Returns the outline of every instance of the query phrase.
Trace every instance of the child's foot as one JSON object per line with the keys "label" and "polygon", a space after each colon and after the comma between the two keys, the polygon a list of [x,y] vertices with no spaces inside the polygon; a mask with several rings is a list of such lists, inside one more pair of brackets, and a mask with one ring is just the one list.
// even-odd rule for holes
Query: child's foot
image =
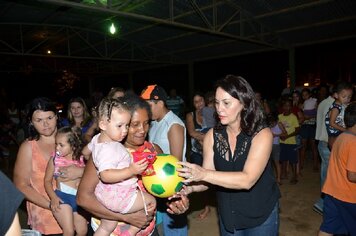
{"label": "child's foot", "polygon": [[202,220],[204,219],[209,215],[210,211],[210,207],[206,206],[196,217],[198,220]]}
{"label": "child's foot", "polygon": [[298,180],[296,178],[292,178],[290,181],[290,184],[293,185],[297,184]]}

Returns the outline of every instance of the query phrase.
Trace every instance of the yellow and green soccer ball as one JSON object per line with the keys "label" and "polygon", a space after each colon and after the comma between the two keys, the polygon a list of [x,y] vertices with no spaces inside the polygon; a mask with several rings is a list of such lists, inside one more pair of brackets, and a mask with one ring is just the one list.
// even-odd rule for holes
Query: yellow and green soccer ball
{"label": "yellow and green soccer ball", "polygon": [[148,192],[157,197],[162,198],[167,198],[171,196],[180,191],[183,186],[183,178],[179,176],[176,169],[182,167],[177,164],[178,160],[175,156],[167,154],[159,154],[153,164],[154,169],[155,173],[154,175],[146,176],[142,176],[142,180],[143,184]]}

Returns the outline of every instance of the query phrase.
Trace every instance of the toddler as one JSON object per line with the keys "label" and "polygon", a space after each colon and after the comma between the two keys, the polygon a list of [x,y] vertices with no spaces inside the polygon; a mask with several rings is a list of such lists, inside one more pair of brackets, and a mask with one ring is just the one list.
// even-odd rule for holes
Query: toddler
{"label": "toddler", "polygon": [[[94,136],[89,144],[84,148],[83,153],[85,155],[92,153],[93,161],[99,174],[100,180],[95,190],[95,194],[98,200],[106,207],[112,211],[124,214],[138,211],[142,209],[146,209],[146,205],[151,203],[155,204],[155,198],[151,195],[138,189],[137,179],[136,175],[142,173],[147,168],[148,163],[146,159],[134,162],[126,149],[120,142],[126,137],[131,117],[131,114],[127,105],[121,98],[115,99],[105,98],[99,103],[98,114],[98,125],[100,129],[100,133]],[[118,222],[105,219],[102,219],[99,227],[95,233],[94,236],[110,235],[116,227]],[[131,226],[128,233],[134,236],[141,229]]]}
{"label": "toddler", "polygon": [[335,100],[327,113],[325,117],[325,123],[328,135],[328,142],[330,151],[337,136],[338,136],[344,131],[346,130],[344,122],[344,111],[346,107],[350,101],[352,97],[353,91],[352,84],[344,81],[340,81],[335,85],[334,92],[334,96]]}
{"label": "toddler", "polygon": [[[45,189],[50,199],[50,208],[53,214],[63,231],[63,236],[74,235],[75,231],[77,236],[82,236],[81,235],[85,236],[87,232],[87,222],[85,218],[77,212],[78,207],[76,203],[76,194],[80,179],[71,180],[63,182],[61,178],[62,174],[59,170],[60,167],[66,167],[71,165],[75,165],[79,167],[85,167],[84,158],[81,154],[81,151],[84,145],[81,136],[81,129],[77,127],[64,126],[58,130],[55,139],[56,151],[49,160],[47,166],[45,174],[44,183]],[[55,179],[56,185],[56,190],[53,189],[53,179]]]}

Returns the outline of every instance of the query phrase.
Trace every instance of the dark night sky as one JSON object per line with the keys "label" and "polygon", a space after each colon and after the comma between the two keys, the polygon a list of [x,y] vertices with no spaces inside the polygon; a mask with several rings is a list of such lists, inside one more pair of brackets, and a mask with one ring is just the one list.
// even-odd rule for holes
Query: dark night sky
{"label": "dark night sky", "polygon": [[[288,52],[284,51],[275,51],[215,60],[199,62],[194,65],[195,90],[204,92],[212,88],[215,81],[228,74],[240,75],[249,81],[253,88],[262,92],[263,96],[269,99],[278,97],[283,89],[286,85],[286,73],[288,69]],[[33,72],[29,74],[19,73],[8,73],[1,69],[1,87],[6,89],[9,97],[14,99],[21,103],[25,103],[30,99],[39,95],[51,97],[51,98],[65,103],[69,97],[76,96],[89,97],[90,87],[88,81],[89,77],[92,81],[92,90],[96,89],[102,91],[105,95],[111,87],[120,86],[128,90],[129,86],[127,75],[99,76],[80,74],[80,81],[74,90],[61,97],[56,96],[56,88],[53,82],[53,78],[58,78],[60,74],[44,74]],[[298,48],[295,49],[296,61],[297,83],[301,83],[308,80],[315,80],[315,78],[320,78],[322,82],[332,82],[339,78],[351,80],[355,79],[356,69],[356,54],[355,39]],[[134,73],[134,90],[139,93],[146,85],[155,83],[159,84],[168,90],[173,87],[186,99],[188,95],[188,65],[177,65],[168,67],[154,69],[145,71],[141,71]]]}

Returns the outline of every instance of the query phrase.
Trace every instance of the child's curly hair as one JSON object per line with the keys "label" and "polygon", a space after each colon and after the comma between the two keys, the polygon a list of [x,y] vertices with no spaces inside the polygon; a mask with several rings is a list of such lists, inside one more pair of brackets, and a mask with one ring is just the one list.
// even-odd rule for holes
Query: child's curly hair
{"label": "child's curly hair", "polygon": [[67,138],[67,140],[71,147],[73,151],[73,160],[80,160],[81,152],[84,146],[84,142],[82,138],[82,133],[80,128],[78,127],[72,126],[74,127],[68,126],[64,126],[57,131],[57,135],[60,134],[65,134]]}

